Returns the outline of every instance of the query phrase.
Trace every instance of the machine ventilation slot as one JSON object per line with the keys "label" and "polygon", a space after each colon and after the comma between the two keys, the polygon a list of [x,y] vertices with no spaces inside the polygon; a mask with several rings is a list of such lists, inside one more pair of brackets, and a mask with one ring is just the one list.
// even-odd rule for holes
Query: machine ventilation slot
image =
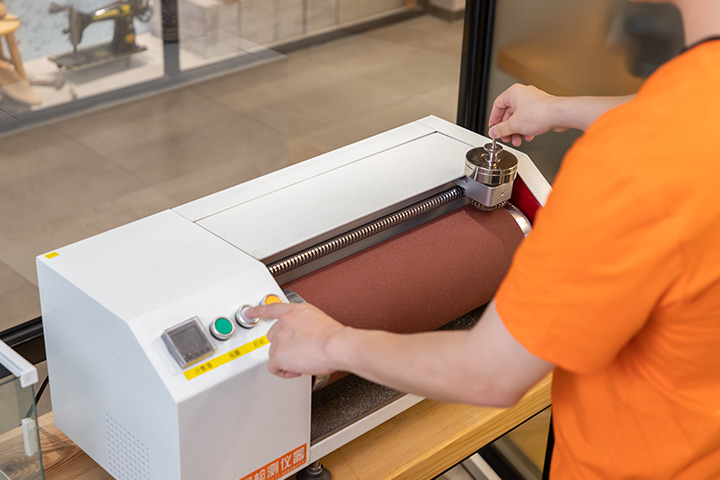
{"label": "machine ventilation slot", "polygon": [[403,209],[333,238],[274,263],[268,265],[268,270],[275,277],[342,249],[359,242],[379,233],[431,211],[461,198],[465,191],[460,187],[454,187],[441,193]]}
{"label": "machine ventilation slot", "polygon": [[150,480],[150,464],[149,449],[141,442],[110,416],[106,414],[106,437],[108,453],[109,467],[109,473],[117,480]]}

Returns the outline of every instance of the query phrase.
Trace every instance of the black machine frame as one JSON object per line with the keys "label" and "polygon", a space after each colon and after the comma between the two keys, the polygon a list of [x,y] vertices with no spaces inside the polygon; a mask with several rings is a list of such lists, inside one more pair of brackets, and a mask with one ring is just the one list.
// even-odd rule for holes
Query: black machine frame
{"label": "black machine frame", "polygon": [[487,132],[488,99],[496,5],[496,0],[466,0],[462,50],[462,58],[459,85],[458,108],[456,124],[480,134]]}

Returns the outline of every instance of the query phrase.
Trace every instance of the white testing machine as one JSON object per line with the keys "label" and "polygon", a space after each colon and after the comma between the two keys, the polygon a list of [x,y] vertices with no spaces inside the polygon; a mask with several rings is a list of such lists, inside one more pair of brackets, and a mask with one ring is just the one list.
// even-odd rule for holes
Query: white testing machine
{"label": "white testing machine", "polygon": [[[488,183],[477,193],[466,163],[468,150],[487,144],[489,139],[432,116],[406,125],[178,207],[151,216],[37,257],[37,265],[55,424],[117,480],[274,480],[286,477],[421,400],[406,394],[317,439],[311,439],[311,378],[280,379],[267,372],[267,332],[273,322],[247,318],[242,307],[266,301],[288,301],[278,279],[299,274],[348,254],[341,251],[299,267],[296,272],[271,273],[270,267],[299,252],[448,189],[473,197],[481,204],[504,202],[511,194],[508,186]],[[551,188],[527,156],[509,148],[517,159],[517,175],[511,201],[524,213],[544,202]],[[419,217],[346,249],[350,252],[423,221]]]}

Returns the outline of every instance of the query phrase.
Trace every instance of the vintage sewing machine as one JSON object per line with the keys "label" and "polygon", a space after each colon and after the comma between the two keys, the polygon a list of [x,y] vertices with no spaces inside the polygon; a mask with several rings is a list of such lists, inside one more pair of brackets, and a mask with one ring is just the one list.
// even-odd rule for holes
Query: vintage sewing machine
{"label": "vintage sewing machine", "polygon": [[316,478],[318,459],[422,400],[351,376],[329,383],[327,378],[280,379],[268,373],[268,330],[274,322],[247,317],[247,307],[261,303],[310,301],[350,326],[408,332],[433,329],[480,315],[478,308],[488,302],[550,187],[529,158],[521,152],[490,143],[486,138],[435,117],[429,117],[37,257],[37,266],[55,424],[117,480],[278,480],[312,463],[304,478]]}
{"label": "vintage sewing machine", "polygon": [[[59,55],[50,56],[49,59],[57,64],[59,68],[76,69],[109,61],[146,50],[145,47],[137,45],[135,41],[135,29],[133,23],[134,17],[147,24],[152,14],[152,0],[119,0],[96,10],[92,12],[81,12],[70,6],[61,6],[52,2],[49,11],[52,15],[64,11],[68,12],[68,28],[62,32],[68,34],[73,47],[73,51]],[[82,40],[85,29],[92,24],[100,21],[114,21],[114,32],[112,42],[92,46],[82,49],[77,49]]]}

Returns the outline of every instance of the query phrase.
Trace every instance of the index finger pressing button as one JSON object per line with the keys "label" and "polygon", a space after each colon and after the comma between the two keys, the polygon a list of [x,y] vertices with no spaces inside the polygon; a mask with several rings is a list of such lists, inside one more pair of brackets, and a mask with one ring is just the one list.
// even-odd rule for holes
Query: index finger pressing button
{"label": "index finger pressing button", "polygon": [[251,317],[247,314],[248,310],[252,307],[249,305],[244,305],[238,309],[235,315],[236,322],[242,327],[250,329],[254,327],[258,324],[260,319]]}

